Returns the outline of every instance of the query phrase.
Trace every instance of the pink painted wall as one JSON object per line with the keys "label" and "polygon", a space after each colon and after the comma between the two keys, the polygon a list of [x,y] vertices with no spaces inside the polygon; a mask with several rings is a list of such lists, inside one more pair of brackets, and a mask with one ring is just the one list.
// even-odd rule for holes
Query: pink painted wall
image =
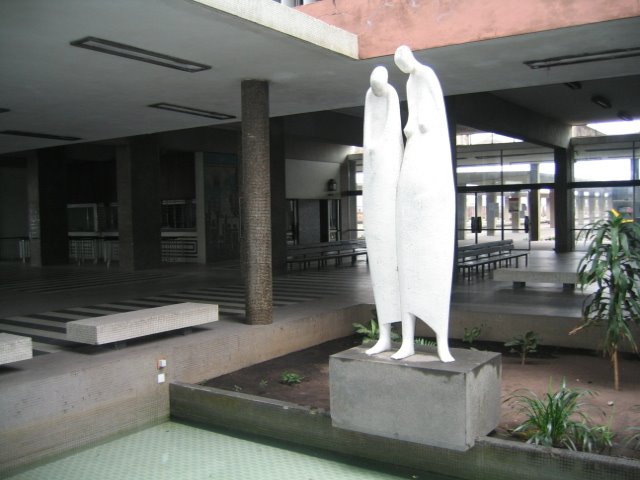
{"label": "pink painted wall", "polygon": [[392,54],[398,45],[405,44],[416,50],[445,46],[605,21],[640,16],[640,0],[321,0],[316,3],[298,7],[300,11],[359,35],[361,59]]}

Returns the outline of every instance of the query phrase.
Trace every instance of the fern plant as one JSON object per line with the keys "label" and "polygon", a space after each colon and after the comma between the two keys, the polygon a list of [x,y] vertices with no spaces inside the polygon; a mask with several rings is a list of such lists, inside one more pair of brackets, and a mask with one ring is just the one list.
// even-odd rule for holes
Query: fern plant
{"label": "fern plant", "polygon": [[632,323],[640,324],[640,296],[639,291],[640,269],[640,226],[632,220],[625,218],[615,210],[611,210],[607,218],[591,224],[584,232],[586,240],[590,241],[587,250],[578,267],[578,282],[583,290],[594,284],[597,290],[586,298],[582,308],[582,323],[569,333],[573,334],[591,325],[603,325],[605,329],[603,341],[603,353],[609,356],[612,364],[615,390],[619,390],[619,376],[618,353],[620,344],[626,339],[637,352],[637,348],[630,327]]}
{"label": "fern plant", "polygon": [[582,397],[594,395],[590,390],[568,388],[564,379],[559,390],[552,392],[550,379],[548,392],[541,398],[531,391],[527,390],[514,392],[506,401],[514,403],[518,410],[526,416],[526,420],[512,430],[512,433],[524,435],[528,443],[551,447],[560,447],[572,450],[593,451],[612,446],[613,433],[608,425],[593,425],[585,409],[588,405],[582,401]]}

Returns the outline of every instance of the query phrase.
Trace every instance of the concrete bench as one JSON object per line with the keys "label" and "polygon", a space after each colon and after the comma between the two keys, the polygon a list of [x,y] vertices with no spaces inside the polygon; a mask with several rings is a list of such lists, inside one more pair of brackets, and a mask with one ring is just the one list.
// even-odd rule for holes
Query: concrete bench
{"label": "concrete bench", "polygon": [[175,330],[184,329],[188,331],[192,326],[218,321],[218,305],[188,302],[152,308],[67,322],[67,339],[76,342],[97,345],[112,343],[121,343],[133,338]]}
{"label": "concrete bench", "polygon": [[0,333],[0,364],[3,364],[15,362],[32,358],[33,354],[31,338],[7,333]]}
{"label": "concrete bench", "polygon": [[525,286],[527,282],[532,283],[552,283],[563,284],[564,289],[573,290],[577,282],[577,272],[573,271],[547,271],[510,268],[493,271],[493,279],[497,281],[512,281],[514,288],[521,288]]}

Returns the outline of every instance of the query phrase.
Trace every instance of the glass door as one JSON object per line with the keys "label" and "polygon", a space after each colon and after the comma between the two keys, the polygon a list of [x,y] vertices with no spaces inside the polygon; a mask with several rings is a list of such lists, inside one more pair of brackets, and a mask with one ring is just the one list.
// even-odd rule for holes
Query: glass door
{"label": "glass door", "polygon": [[507,240],[512,239],[516,249],[529,249],[531,224],[529,209],[530,202],[529,200],[530,194],[529,190],[518,190],[509,192],[462,192],[457,194],[457,235],[458,245],[479,244],[499,240]]}

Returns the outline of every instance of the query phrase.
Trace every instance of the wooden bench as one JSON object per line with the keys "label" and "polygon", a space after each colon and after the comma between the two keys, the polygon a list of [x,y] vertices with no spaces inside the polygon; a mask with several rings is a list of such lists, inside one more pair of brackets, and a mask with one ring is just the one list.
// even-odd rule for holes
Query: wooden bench
{"label": "wooden bench", "polygon": [[342,264],[342,259],[350,257],[352,266],[356,261],[358,256],[364,255],[367,259],[366,243],[362,240],[345,240],[334,242],[326,242],[314,244],[292,246],[288,248],[287,255],[287,264],[291,270],[295,264],[301,269],[305,269],[311,266],[312,263],[316,263],[318,269],[326,266],[329,260],[333,260],[336,267]]}
{"label": "wooden bench", "polygon": [[218,321],[218,305],[187,302],[140,310],[84,319],[67,322],[67,339],[75,342],[99,345],[116,342],[118,347],[129,339],[175,330],[183,329],[188,332],[192,326]]}
{"label": "wooden bench", "polygon": [[33,354],[31,338],[7,333],[0,333],[0,364],[3,364],[15,362],[32,358]]}
{"label": "wooden bench", "polygon": [[515,262],[516,268],[518,268],[520,258],[524,258],[528,266],[528,251],[515,250],[513,240],[502,240],[470,245],[462,246],[458,248],[457,259],[457,268],[462,274],[462,278],[466,278],[470,282],[472,272],[476,274],[480,273],[482,278],[484,278],[485,270],[489,271],[492,267],[496,269],[503,266],[510,266]]}
{"label": "wooden bench", "polygon": [[578,280],[578,276],[576,271],[548,271],[521,269],[506,268],[494,272],[493,277],[494,281],[512,281],[514,288],[524,288],[527,282],[534,283],[549,283],[562,284],[565,290],[574,290]]}

